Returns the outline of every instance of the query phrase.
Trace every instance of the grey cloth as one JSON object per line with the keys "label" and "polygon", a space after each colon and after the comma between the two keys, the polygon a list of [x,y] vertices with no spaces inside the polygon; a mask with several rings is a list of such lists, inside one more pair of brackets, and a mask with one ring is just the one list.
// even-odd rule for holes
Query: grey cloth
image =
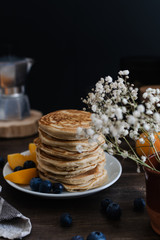
{"label": "grey cloth", "polygon": [[11,239],[22,238],[29,234],[30,234],[32,226],[31,225],[30,219],[21,214],[20,212],[13,207],[2,198],[0,196],[0,237],[5,237],[3,238]]}

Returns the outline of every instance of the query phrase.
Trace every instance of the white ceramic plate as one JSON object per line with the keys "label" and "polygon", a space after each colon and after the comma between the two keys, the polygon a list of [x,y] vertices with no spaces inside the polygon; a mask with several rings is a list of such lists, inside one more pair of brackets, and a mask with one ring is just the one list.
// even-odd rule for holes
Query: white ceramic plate
{"label": "white ceramic plate", "polygon": [[[80,192],[73,192],[73,193],[65,191],[64,192],[60,194],[47,193],[43,193],[32,191],[29,186],[29,185],[25,186],[16,184],[8,180],[6,180],[9,185],[10,185],[14,188],[26,193],[41,197],[48,198],[68,198],[81,197],[89,195],[100,191],[105,189],[109,187],[117,181],[121,175],[122,171],[122,169],[121,165],[118,160],[114,157],[106,153],[106,165],[105,167],[108,173],[108,179],[106,183],[100,187],[93,189]],[[13,172],[9,166],[9,165],[7,162],[3,169],[3,176],[5,176],[10,173]],[[28,154],[28,151],[21,153],[25,155]]]}

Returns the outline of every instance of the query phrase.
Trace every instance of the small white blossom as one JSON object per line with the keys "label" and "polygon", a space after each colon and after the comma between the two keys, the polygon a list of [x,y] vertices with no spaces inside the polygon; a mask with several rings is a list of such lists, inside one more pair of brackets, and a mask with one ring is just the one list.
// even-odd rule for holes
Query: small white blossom
{"label": "small white blossom", "polygon": [[140,138],[139,141],[140,143],[144,144],[145,142],[144,138]]}
{"label": "small white blossom", "polygon": [[122,101],[124,105],[125,103],[125,106],[128,102],[126,98],[123,98]]}
{"label": "small white blossom", "polygon": [[146,92],[144,92],[143,95],[142,95],[145,100],[148,96],[148,93]]}
{"label": "small white blossom", "polygon": [[127,158],[128,156],[128,152],[127,151],[123,151],[121,154],[121,155],[123,158]]}
{"label": "small white blossom", "polygon": [[145,123],[144,126],[143,126],[146,131],[149,131],[150,127],[149,124]]}
{"label": "small white blossom", "polygon": [[133,113],[133,115],[135,118],[139,118],[141,115],[142,114],[138,111],[136,109]]}
{"label": "small white blossom", "polygon": [[118,73],[120,76],[123,75],[123,71],[119,71]]}
{"label": "small white blossom", "polygon": [[103,87],[102,83],[98,82],[96,85],[96,90],[97,92],[102,93],[103,91]]}
{"label": "small white blossom", "polygon": [[108,153],[111,155],[115,154],[114,153],[113,149],[107,149]]}
{"label": "small white blossom", "polygon": [[137,173],[138,173],[142,172],[140,170],[140,166],[138,164],[137,169]]}
{"label": "small white blossom", "polygon": [[94,135],[95,131],[93,129],[89,128],[89,130],[88,128],[86,132],[89,137]]}
{"label": "small white blossom", "polygon": [[148,110],[147,109],[146,114],[150,115],[154,113],[150,110]]}
{"label": "small white blossom", "polygon": [[123,75],[129,75],[129,71],[128,70],[124,70],[123,73]]}
{"label": "small white blossom", "polygon": [[140,104],[139,106],[138,104],[137,110],[141,113],[142,113],[146,110],[145,109],[144,105]]}
{"label": "small white blossom", "polygon": [[157,112],[153,114],[153,117],[156,122],[160,123],[160,114]]}
{"label": "small white blossom", "polygon": [[123,75],[127,76],[129,73],[129,71],[127,70],[123,70],[125,71],[119,71],[118,74],[122,76]]}
{"label": "small white blossom", "polygon": [[155,137],[153,133],[152,132],[149,136],[150,139],[153,144],[155,143]]}
{"label": "small white blossom", "polygon": [[123,135],[126,136],[128,135],[129,131],[125,129],[123,132]]}
{"label": "small white blossom", "polygon": [[95,112],[96,112],[97,108],[97,106],[95,105],[92,106],[92,111]]}
{"label": "small white blossom", "polygon": [[160,94],[160,89],[158,87],[156,90],[156,94]]}
{"label": "small white blossom", "polygon": [[93,136],[93,140],[97,142],[98,140],[99,134],[96,134]]}
{"label": "small white blossom", "polygon": [[123,119],[122,110],[119,108],[118,107],[115,111],[115,116],[116,114],[117,119]]}
{"label": "small white blossom", "polygon": [[108,121],[108,116],[104,114],[102,114],[101,120],[106,124]]}
{"label": "small white blossom", "polygon": [[77,145],[76,148],[76,149],[78,153],[82,153],[83,151],[83,147],[81,145]]}
{"label": "small white blossom", "polygon": [[106,81],[109,83],[113,82],[112,81],[112,77],[109,76],[105,78],[105,82]]}
{"label": "small white blossom", "polygon": [[105,142],[103,145],[102,143],[102,149],[105,150],[106,150],[108,146]]}
{"label": "small white blossom", "polygon": [[77,131],[78,136],[84,135],[84,131],[80,126],[79,128],[78,126]]}
{"label": "small white blossom", "polygon": [[141,159],[144,163],[146,160],[146,156],[141,156]]}
{"label": "small white blossom", "polygon": [[127,121],[129,124],[134,125],[136,122],[136,118],[134,116],[130,115],[129,114]]}
{"label": "small white blossom", "polygon": [[146,108],[151,109],[152,105],[151,103],[147,102],[146,104],[145,102]]}

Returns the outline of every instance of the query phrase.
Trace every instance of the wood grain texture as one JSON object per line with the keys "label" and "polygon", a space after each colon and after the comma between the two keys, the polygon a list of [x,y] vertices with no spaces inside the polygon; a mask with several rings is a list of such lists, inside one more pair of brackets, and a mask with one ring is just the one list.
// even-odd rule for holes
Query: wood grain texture
{"label": "wood grain texture", "polygon": [[25,137],[30,136],[36,134],[38,130],[38,121],[42,115],[42,113],[36,110],[31,110],[30,112],[30,116],[21,120],[7,121],[0,121],[0,137],[3,138],[8,138]]}
{"label": "wood grain texture", "polygon": [[[32,196],[14,189],[5,182],[1,172],[0,177],[0,183],[3,189],[1,195],[5,199],[22,213],[31,219],[32,225],[32,231],[30,235],[24,238],[27,240],[70,240],[75,235],[83,235],[85,240],[90,231],[102,231],[106,236],[108,240],[158,240],[160,237],[152,230],[146,208],[144,212],[138,213],[133,210],[133,202],[136,197],[145,197],[145,181],[143,172],[139,174],[136,171],[135,163],[128,160],[120,160],[123,168],[123,173],[119,180],[112,186],[98,193],[86,197],[74,199],[45,199]],[[25,151],[28,147],[29,142],[33,140],[35,136],[32,137],[19,139],[0,139],[0,144],[1,154],[5,157],[10,153]],[[122,211],[122,215],[120,221],[112,221],[107,219],[104,213],[101,212],[100,203],[103,198],[109,198],[120,204]],[[60,226],[60,215],[65,212],[71,213],[73,220],[73,225],[67,229]]]}

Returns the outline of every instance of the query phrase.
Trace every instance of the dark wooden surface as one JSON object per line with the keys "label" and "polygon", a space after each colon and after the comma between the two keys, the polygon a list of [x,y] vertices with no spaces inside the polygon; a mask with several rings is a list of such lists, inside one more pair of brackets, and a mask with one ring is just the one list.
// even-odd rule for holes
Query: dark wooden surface
{"label": "dark wooden surface", "polygon": [[[24,238],[27,240],[70,240],[75,235],[82,235],[85,239],[90,232],[95,231],[102,231],[106,236],[108,240],[155,240],[160,238],[151,228],[149,219],[146,208],[144,212],[138,213],[133,211],[133,202],[136,197],[145,197],[145,181],[143,172],[139,174],[136,171],[136,165],[132,161],[125,160],[121,161],[123,171],[122,175],[117,182],[108,188],[98,193],[86,197],[74,199],[49,199],[39,198],[16,190],[7,184],[3,178],[1,168],[0,183],[3,189],[2,190],[1,196],[26,216],[30,218],[32,225],[32,230],[30,235]],[[28,147],[29,142],[32,142],[35,136],[31,137],[18,139],[0,139],[0,155],[6,158],[7,154],[25,151]],[[100,203],[103,198],[109,198],[120,204],[122,211],[121,219],[117,221],[112,221],[107,219],[100,209]],[[65,212],[70,213],[73,219],[73,225],[67,229],[60,226],[60,215]]]}

